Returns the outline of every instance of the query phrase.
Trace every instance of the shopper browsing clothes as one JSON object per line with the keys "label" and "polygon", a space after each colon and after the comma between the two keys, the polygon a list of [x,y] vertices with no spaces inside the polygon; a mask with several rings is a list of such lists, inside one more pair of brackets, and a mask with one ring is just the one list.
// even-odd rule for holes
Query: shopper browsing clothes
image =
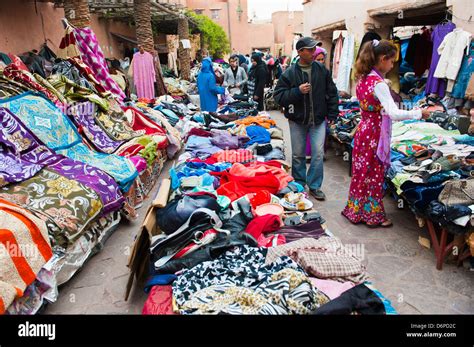
{"label": "shopper browsing clothes", "polygon": [[314,61],[315,61],[324,65],[326,60],[327,55],[327,51],[324,48],[320,47],[316,47],[315,52],[313,56]]}
{"label": "shopper browsing clothes", "polygon": [[[324,67],[327,54],[326,50],[322,47],[316,46],[315,51],[313,55],[313,60],[323,65]],[[306,158],[307,160],[311,160],[311,143],[309,134],[307,135],[306,148]]]}
{"label": "shopper browsing clothes", "polygon": [[202,111],[213,112],[217,111],[218,101],[218,94],[225,94],[225,88],[217,86],[216,82],[216,78],[213,70],[211,58],[207,57],[202,60],[202,67],[197,79],[197,85],[200,98],[200,107]]}
{"label": "shopper browsing clothes", "polygon": [[383,185],[384,179],[384,172],[390,165],[390,155],[391,121],[426,118],[430,115],[427,110],[416,109],[409,111],[399,109],[393,100],[388,86],[384,81],[384,77],[393,67],[397,52],[396,46],[386,40],[373,40],[364,44],[355,65],[357,80],[356,94],[360,104],[362,118],[354,138],[352,177],[347,205],[342,213],[346,217],[353,223],[365,223],[370,227],[389,227],[393,223],[386,217],[382,200],[384,195]]}
{"label": "shopper browsing clothes", "polygon": [[244,86],[247,82],[247,75],[244,69],[239,66],[239,55],[232,55],[229,60],[230,66],[225,72],[223,86],[228,88],[229,92],[233,95],[237,94],[241,94]]}
{"label": "shopper browsing clothes", "polygon": [[251,57],[251,66],[247,83],[249,95],[255,101],[258,103],[258,110],[263,112],[264,106],[264,89],[269,77],[268,71],[265,63],[262,59],[262,55],[259,53],[254,53]]}
{"label": "shopper browsing clothes", "polygon": [[[297,182],[303,185],[308,185],[311,195],[318,200],[325,200],[325,195],[321,190],[323,179],[323,160],[326,129],[326,117],[331,121],[335,120],[338,115],[338,94],[330,73],[324,66],[313,61],[313,56],[317,43],[313,38],[305,37],[298,40],[296,47],[300,59],[297,63],[287,68],[279,80],[275,89],[274,96],[276,102],[285,109],[285,116],[289,121],[292,151],[292,175]],[[310,166],[307,171],[305,156],[307,133],[310,137],[312,154]]]}

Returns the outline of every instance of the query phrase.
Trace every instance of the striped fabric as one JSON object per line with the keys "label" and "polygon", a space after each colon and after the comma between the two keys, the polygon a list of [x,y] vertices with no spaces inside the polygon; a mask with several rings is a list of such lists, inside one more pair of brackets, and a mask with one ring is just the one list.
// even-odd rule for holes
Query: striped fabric
{"label": "striped fabric", "polygon": [[23,297],[23,292],[35,279],[37,274],[43,266],[52,256],[52,252],[50,244],[48,240],[48,232],[44,221],[36,217],[24,209],[7,201],[0,199],[0,314],[4,314],[6,310],[16,297]]}

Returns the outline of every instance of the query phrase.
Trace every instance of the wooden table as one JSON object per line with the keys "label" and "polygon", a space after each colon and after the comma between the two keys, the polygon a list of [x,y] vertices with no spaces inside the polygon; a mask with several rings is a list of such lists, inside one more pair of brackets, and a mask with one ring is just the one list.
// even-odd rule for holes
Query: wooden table
{"label": "wooden table", "polygon": [[[446,258],[453,250],[456,244],[456,240],[455,239],[449,243],[447,242],[448,236],[448,232],[446,228],[440,226],[439,225],[437,229],[434,224],[431,220],[425,219],[430,235],[434,250],[436,258],[436,269],[441,271],[444,262]],[[456,256],[457,260],[457,267],[461,266],[463,261],[471,255],[469,247],[465,249],[465,243],[458,252]],[[438,239],[438,232],[440,232],[440,236]]]}

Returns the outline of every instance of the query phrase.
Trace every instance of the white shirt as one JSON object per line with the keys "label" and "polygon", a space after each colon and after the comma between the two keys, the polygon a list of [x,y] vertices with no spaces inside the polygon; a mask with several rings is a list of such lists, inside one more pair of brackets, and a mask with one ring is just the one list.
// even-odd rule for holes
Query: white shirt
{"label": "white shirt", "polygon": [[384,82],[380,82],[374,87],[374,91],[375,95],[382,105],[386,114],[389,116],[392,121],[400,121],[410,119],[422,119],[422,114],[421,109],[407,110],[399,109],[395,103],[390,92],[388,85]]}
{"label": "white shirt", "polygon": [[434,77],[439,78],[446,78],[450,80],[456,80],[457,75],[462,64],[463,56],[468,54],[469,50],[469,46],[471,39],[471,33],[465,31],[460,28],[456,28],[455,30],[447,34],[438,48],[438,54],[440,54],[440,58],[438,64],[434,73]]}

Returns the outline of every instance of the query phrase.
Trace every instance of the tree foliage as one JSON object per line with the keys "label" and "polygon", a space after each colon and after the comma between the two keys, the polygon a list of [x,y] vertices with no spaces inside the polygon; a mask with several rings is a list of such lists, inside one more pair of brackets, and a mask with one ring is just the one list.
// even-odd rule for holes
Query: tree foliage
{"label": "tree foliage", "polygon": [[202,35],[202,47],[209,49],[209,54],[216,58],[222,58],[225,53],[230,53],[230,44],[227,36],[223,28],[219,25],[214,22],[206,16],[201,14],[197,14],[192,11],[188,11],[187,15],[193,19],[194,21],[198,23],[198,30]]}

